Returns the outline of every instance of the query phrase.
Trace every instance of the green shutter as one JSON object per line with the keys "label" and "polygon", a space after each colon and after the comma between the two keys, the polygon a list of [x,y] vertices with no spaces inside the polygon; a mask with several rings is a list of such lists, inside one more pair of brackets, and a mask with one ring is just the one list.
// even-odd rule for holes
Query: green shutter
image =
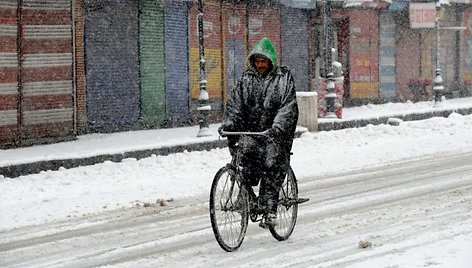
{"label": "green shutter", "polygon": [[156,126],[163,123],[166,117],[165,96],[165,81],[164,38],[164,20],[163,5],[161,0],[141,0],[140,29],[140,34],[139,38],[140,44],[140,55],[141,113],[144,123],[150,126]]}

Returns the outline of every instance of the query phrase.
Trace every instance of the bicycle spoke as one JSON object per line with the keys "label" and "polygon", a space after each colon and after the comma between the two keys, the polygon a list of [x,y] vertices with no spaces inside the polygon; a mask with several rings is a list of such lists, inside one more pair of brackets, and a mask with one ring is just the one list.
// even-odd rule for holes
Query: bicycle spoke
{"label": "bicycle spoke", "polygon": [[212,184],[212,189],[210,199],[210,216],[215,237],[222,248],[227,251],[234,251],[241,245],[247,228],[248,220],[248,210],[247,212],[248,200],[247,195],[241,193],[241,184],[238,180],[234,179],[234,173],[230,168],[226,167],[219,170]]}

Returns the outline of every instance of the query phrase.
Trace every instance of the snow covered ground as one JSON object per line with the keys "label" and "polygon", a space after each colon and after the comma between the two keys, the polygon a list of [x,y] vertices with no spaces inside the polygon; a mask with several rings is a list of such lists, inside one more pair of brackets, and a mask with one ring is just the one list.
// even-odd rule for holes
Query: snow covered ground
{"label": "snow covered ground", "polygon": [[[207,196],[214,173],[229,160],[228,149],[215,149],[210,151],[180,153],[167,156],[154,156],[140,160],[126,159],[119,163],[107,162],[90,166],[44,172],[12,179],[0,176],[0,191],[2,198],[0,205],[0,267],[4,267],[1,257],[9,254],[7,234],[13,231],[17,232],[35,225],[77,220],[86,215],[95,215],[123,209],[152,205],[170,200],[185,200]],[[382,125],[314,133],[305,133],[294,142],[292,166],[301,184],[328,184],[333,182],[318,179],[340,173],[353,173],[394,164],[438,156],[472,153],[472,115],[464,116],[454,113],[447,118],[439,118],[410,122],[401,122],[399,126]],[[472,231],[469,225],[452,222],[444,235],[435,232],[430,235],[422,235],[416,240],[411,238],[386,245],[375,245],[369,250],[379,254],[367,254],[364,259],[324,262],[323,266],[380,267],[472,267]],[[217,125],[211,125],[214,137],[196,138],[197,127],[104,134],[83,135],[78,141],[0,151],[0,166],[41,160],[91,156],[106,153],[122,152],[126,150],[148,148],[217,139],[216,131]],[[362,118],[431,110],[432,102],[405,103],[374,105],[345,109],[344,118]],[[447,100],[444,106],[451,105],[459,108],[472,107],[472,98]],[[448,200],[472,209],[470,200],[459,194],[448,195]],[[466,193],[472,187],[470,176],[462,175],[456,179]],[[315,205],[306,210],[300,208],[299,217],[321,210],[330,208]],[[399,211],[392,211],[400,216],[402,208],[415,205],[407,203],[392,207]],[[436,186],[440,187],[441,181],[431,183],[429,190],[433,194]],[[425,225],[434,225],[434,218],[424,218]],[[169,264],[174,267],[184,266],[177,259]],[[345,202],[346,206],[354,206],[361,200]],[[383,200],[392,193],[379,193]],[[415,191],[407,188],[399,188],[399,192]],[[300,254],[310,255],[310,250],[301,250]],[[403,250],[395,251],[396,246]],[[345,219],[346,226],[351,223]],[[343,180],[335,176],[334,180]],[[139,261],[128,266],[135,266]]]}

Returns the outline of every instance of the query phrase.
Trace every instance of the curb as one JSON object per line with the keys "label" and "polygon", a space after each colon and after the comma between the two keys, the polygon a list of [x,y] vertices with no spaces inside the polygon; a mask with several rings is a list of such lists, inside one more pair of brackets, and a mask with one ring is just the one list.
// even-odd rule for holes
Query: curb
{"label": "curb", "polygon": [[[62,167],[67,169],[82,166],[98,164],[106,161],[119,162],[127,158],[133,158],[140,159],[156,155],[166,155],[188,151],[196,151],[209,150],[217,148],[223,148],[227,146],[227,140],[217,140],[217,141],[180,145],[168,147],[164,147],[113,154],[105,154],[91,157],[51,160],[0,167],[0,174],[5,177],[12,178],[18,177],[23,175],[36,174],[42,171],[53,170],[57,170]],[[463,108],[461,109],[455,109],[439,111],[388,116],[368,119],[363,119],[344,121],[333,120],[332,122],[326,122],[318,123],[318,131],[323,131],[338,130],[348,128],[364,127],[370,124],[374,125],[387,124],[389,118],[397,118],[406,121],[422,120],[434,117],[447,117],[454,112],[464,115],[472,114],[472,108]],[[297,139],[304,132],[297,132],[295,136]]]}

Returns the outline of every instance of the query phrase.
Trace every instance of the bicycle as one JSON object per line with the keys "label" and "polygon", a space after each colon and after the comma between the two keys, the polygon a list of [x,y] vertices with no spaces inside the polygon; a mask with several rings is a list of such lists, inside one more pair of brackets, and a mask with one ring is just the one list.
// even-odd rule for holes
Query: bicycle
{"label": "bicycle", "polygon": [[[265,132],[228,132],[224,131],[220,134],[227,136],[234,135],[240,136],[235,154],[230,163],[219,169],[214,178],[211,186],[209,207],[211,223],[213,232],[218,243],[223,250],[230,252],[237,250],[241,245],[244,239],[250,218],[252,222],[257,222],[261,221],[265,211],[258,205],[258,198],[254,191],[253,187],[247,180],[243,180],[241,163],[242,157],[242,151],[244,144],[244,136],[266,136]],[[287,240],[294,230],[297,218],[298,210],[298,204],[303,203],[309,200],[308,198],[298,198],[298,187],[295,175],[289,163],[286,164],[286,174],[279,195],[277,210],[277,218],[275,226],[269,226],[269,230],[271,234],[276,240],[281,241]]]}

